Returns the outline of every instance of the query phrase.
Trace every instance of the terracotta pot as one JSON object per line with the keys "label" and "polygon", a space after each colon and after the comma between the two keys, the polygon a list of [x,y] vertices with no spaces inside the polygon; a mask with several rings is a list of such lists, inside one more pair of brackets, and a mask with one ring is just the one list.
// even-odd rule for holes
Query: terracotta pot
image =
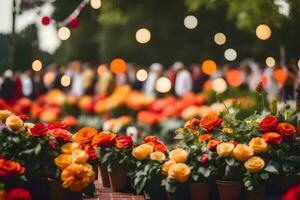
{"label": "terracotta pot", "polygon": [[242,185],[240,182],[236,181],[216,181],[217,186],[219,191],[220,200],[240,200],[241,197]]}
{"label": "terracotta pot", "polygon": [[107,169],[102,165],[100,163],[99,167],[100,171],[100,174],[102,182],[103,187],[110,187],[110,182]]}
{"label": "terracotta pot", "polygon": [[80,200],[81,198],[81,193],[73,192],[67,189],[63,188],[60,182],[53,180],[48,180],[50,188],[50,200]]}
{"label": "terracotta pot", "polygon": [[126,169],[124,165],[117,165],[112,167],[111,172],[109,172],[109,178],[111,185],[112,190],[116,192],[125,192],[129,190],[129,180],[127,176]]}
{"label": "terracotta pot", "polygon": [[99,167],[97,163],[96,162],[92,162],[91,165],[95,173],[95,180],[98,180]]}
{"label": "terracotta pot", "polygon": [[198,182],[194,183],[190,183],[189,188],[190,193],[191,197],[191,200],[209,200],[211,187],[209,183],[203,182]]}
{"label": "terracotta pot", "polygon": [[145,198],[147,199],[154,200],[165,200],[166,198],[166,191],[164,187],[162,186],[161,185],[162,177],[157,176],[159,177],[155,177],[151,180],[151,184],[146,188],[145,194]]}
{"label": "terracotta pot", "polygon": [[265,188],[258,188],[252,191],[247,191],[246,196],[247,194],[247,200],[262,200],[266,199],[266,197],[265,192],[266,194]]}
{"label": "terracotta pot", "polygon": [[189,200],[190,198],[189,189],[188,184],[179,184],[175,192],[173,193],[167,192],[167,199],[170,200]]}

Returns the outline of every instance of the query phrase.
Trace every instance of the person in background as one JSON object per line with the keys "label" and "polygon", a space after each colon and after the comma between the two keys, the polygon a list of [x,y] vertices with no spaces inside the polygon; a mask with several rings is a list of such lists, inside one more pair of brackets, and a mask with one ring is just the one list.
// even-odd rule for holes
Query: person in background
{"label": "person in background", "polygon": [[4,79],[1,86],[1,98],[2,98],[8,101],[12,99],[12,95],[14,88],[14,84],[15,86],[13,79],[12,80],[13,76],[13,71],[11,70],[6,70],[3,75],[4,77]]}
{"label": "person in background", "polygon": [[287,77],[284,85],[283,86],[283,92],[284,100],[293,100],[295,96],[294,97],[294,92],[296,81],[296,75],[297,73],[292,66],[288,66],[286,71],[287,75],[286,75]]}
{"label": "person in background", "polygon": [[23,86],[22,88],[21,73],[18,71],[16,71],[13,77],[14,81],[14,88],[12,94],[12,103],[16,101],[20,98],[23,97],[23,92],[22,90]]}
{"label": "person in background", "polygon": [[71,84],[70,93],[75,96],[80,97],[84,94],[83,81],[81,65],[80,63],[75,63],[77,64],[73,66],[73,75]]}
{"label": "person in background", "polygon": [[83,64],[82,78],[82,82],[83,86],[84,94],[93,94],[93,86],[95,78],[95,74],[93,70],[92,71],[91,67],[86,63]]}
{"label": "person in background", "polygon": [[99,95],[104,96],[108,96],[112,93],[115,88],[115,84],[116,85],[114,76],[110,70],[108,69],[107,65],[103,64],[102,63],[100,70],[98,68],[98,81],[96,85],[96,91]]}
{"label": "person in background", "polygon": [[178,70],[177,71],[175,82],[175,94],[179,97],[183,96],[185,93],[190,92],[192,91],[193,87],[192,77],[191,74],[184,65],[183,63],[178,61],[173,64],[174,68]]}
{"label": "person in background", "polygon": [[142,81],[140,81],[138,80],[136,75],[138,70],[138,69],[137,65],[130,63],[128,63],[127,66],[128,82],[132,87],[133,89],[137,90],[141,90],[142,88]]}
{"label": "person in background", "polygon": [[150,70],[148,78],[145,83],[144,88],[144,93],[148,96],[150,96],[155,97],[156,95],[155,86],[156,88],[156,83],[158,79],[161,75],[163,67],[160,63],[154,63],[150,66]]}
{"label": "person in background", "polygon": [[34,83],[33,81],[32,74],[31,70],[26,70],[23,74],[22,72],[20,79],[21,77],[22,87],[22,91],[25,97],[34,98]]}

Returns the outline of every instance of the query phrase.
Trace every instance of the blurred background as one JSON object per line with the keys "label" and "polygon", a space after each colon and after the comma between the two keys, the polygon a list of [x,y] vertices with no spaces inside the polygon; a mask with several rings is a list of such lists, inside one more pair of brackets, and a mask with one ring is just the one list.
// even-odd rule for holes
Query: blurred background
{"label": "blurred background", "polygon": [[14,70],[18,69],[22,70],[31,68],[32,62],[37,59],[45,64],[56,63],[63,65],[73,60],[78,60],[94,64],[107,63],[117,57],[142,65],[147,66],[154,62],[161,62],[166,68],[178,60],[188,64],[199,64],[206,59],[212,59],[218,64],[225,64],[236,65],[247,58],[253,58],[256,62],[266,63],[268,57],[271,62],[278,62],[282,65],[291,64],[300,66],[299,58],[300,42],[300,0],[225,0],[221,1],[213,0],[153,0],[149,1],[135,0],[37,0],[6,0],[0,2],[0,66],[1,72],[9,68]]}

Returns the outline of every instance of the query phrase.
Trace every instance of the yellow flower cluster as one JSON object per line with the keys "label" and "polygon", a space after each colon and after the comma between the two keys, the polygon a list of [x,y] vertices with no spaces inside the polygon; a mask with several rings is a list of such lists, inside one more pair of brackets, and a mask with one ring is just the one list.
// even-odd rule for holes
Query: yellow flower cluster
{"label": "yellow flower cluster", "polygon": [[254,154],[261,153],[262,153],[268,150],[268,145],[263,138],[257,137],[250,140],[249,145],[243,144],[239,144],[235,146],[231,143],[222,143],[217,146],[216,151],[217,149],[217,154],[221,157],[229,157],[233,156],[237,161],[244,162],[244,167],[250,172],[254,173],[258,172],[264,168],[265,164],[264,160],[258,156],[254,156]]}
{"label": "yellow flower cluster", "polygon": [[64,188],[67,188],[73,191],[78,192],[82,191],[85,188],[91,183],[95,180],[95,174],[92,168],[92,166],[87,163],[88,157],[85,151],[81,150],[79,143],[67,143],[61,147],[62,154],[55,158],[55,163],[60,170],[62,170],[61,177],[62,184]]}
{"label": "yellow flower cluster", "polygon": [[169,160],[164,163],[162,167],[162,173],[169,178],[174,180],[180,183],[182,183],[186,182],[189,178],[191,173],[190,168],[183,162],[186,162],[188,158],[188,152],[180,148],[176,148],[169,153]]}
{"label": "yellow flower cluster", "polygon": [[19,132],[24,130],[24,123],[22,119],[19,116],[15,115],[11,112],[7,110],[0,110],[0,121],[6,124],[6,126],[10,131]]}

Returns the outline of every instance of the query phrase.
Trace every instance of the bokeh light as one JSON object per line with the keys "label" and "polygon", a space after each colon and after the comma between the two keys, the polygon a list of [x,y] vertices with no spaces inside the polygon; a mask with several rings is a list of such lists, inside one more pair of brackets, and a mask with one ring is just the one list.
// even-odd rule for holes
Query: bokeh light
{"label": "bokeh light", "polygon": [[222,78],[218,78],[214,80],[213,81],[212,86],[214,91],[218,93],[222,93],[226,91],[227,89],[227,85],[226,81]]}
{"label": "bokeh light", "polygon": [[274,78],[279,84],[284,85],[285,82],[287,78],[287,74],[286,70],[282,68],[277,68],[279,69],[275,69],[273,73]]}
{"label": "bokeh light", "polygon": [[42,68],[42,62],[39,60],[34,60],[32,63],[32,69],[35,71],[40,71]]}
{"label": "bokeh light", "polygon": [[52,83],[53,85],[53,83],[55,79],[56,75],[53,71],[50,71],[46,73],[43,78],[43,82],[46,87],[50,86]]}
{"label": "bokeh light", "polygon": [[149,30],[145,28],[141,28],[140,30],[139,28],[135,35],[136,39],[138,43],[142,43],[143,44],[149,42],[151,38],[151,34]]}
{"label": "bokeh light", "polygon": [[148,72],[144,69],[141,69],[137,71],[136,76],[137,80],[142,81],[143,81],[147,80],[148,76]]}
{"label": "bokeh light", "polygon": [[274,67],[275,65],[275,59],[272,57],[267,57],[265,62],[268,67]]}
{"label": "bokeh light", "polygon": [[112,60],[110,64],[110,68],[113,73],[117,74],[124,73],[126,70],[126,63],[123,59],[119,58],[116,58]]}
{"label": "bokeh light", "polygon": [[234,49],[230,48],[226,50],[225,49],[224,55],[225,59],[229,61],[234,61],[237,57],[237,53]]}
{"label": "bokeh light", "polygon": [[106,64],[102,64],[100,65],[99,65],[97,69],[97,73],[100,75],[104,73],[107,69],[105,65]]}
{"label": "bokeh light", "polygon": [[161,93],[165,93],[169,91],[170,91],[172,85],[170,80],[166,77],[162,77],[158,79],[156,83],[156,90]]}
{"label": "bokeh light", "polygon": [[237,69],[231,69],[227,71],[225,77],[228,84],[233,87],[237,87],[236,88],[240,86],[243,82],[243,76],[241,70]]}
{"label": "bokeh light", "polygon": [[214,36],[214,40],[217,45],[221,45],[225,44],[226,40],[226,38],[225,34],[224,34],[220,32],[218,34],[217,32]]}
{"label": "bokeh light", "polygon": [[265,24],[260,24],[256,29],[256,36],[261,40],[266,40],[270,38],[271,36],[271,30],[269,26]]}
{"label": "bokeh light", "polygon": [[65,87],[68,87],[69,86],[71,82],[71,78],[69,76],[65,75],[64,74],[61,78],[61,85]]}
{"label": "bokeh light", "polygon": [[58,38],[61,40],[65,40],[69,39],[69,38],[71,34],[70,29],[67,27],[62,27],[58,29]]}
{"label": "bokeh light", "polygon": [[212,60],[209,59],[205,60],[202,64],[202,69],[203,73],[207,74],[208,75],[213,75],[211,74],[215,73],[217,67],[215,62]]}
{"label": "bokeh light", "polygon": [[93,9],[99,9],[100,8],[102,3],[101,4],[101,0],[90,0],[90,4]]}
{"label": "bokeh light", "polygon": [[300,58],[298,61],[298,66],[300,70]]}
{"label": "bokeh light", "polygon": [[193,29],[197,27],[198,23],[198,19],[194,16],[193,15],[189,15],[185,17],[184,20],[184,26],[189,29]]}

